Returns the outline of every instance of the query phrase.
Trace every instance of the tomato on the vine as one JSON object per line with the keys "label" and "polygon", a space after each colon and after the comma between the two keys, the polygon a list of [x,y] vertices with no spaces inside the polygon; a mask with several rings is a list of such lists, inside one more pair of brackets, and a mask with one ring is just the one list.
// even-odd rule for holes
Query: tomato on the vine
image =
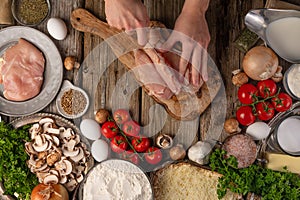
{"label": "tomato on the vine", "polygon": [[122,129],[125,134],[129,136],[137,136],[139,134],[140,130],[140,125],[135,121],[132,120],[125,122],[123,125]]}
{"label": "tomato on the vine", "polygon": [[248,126],[253,123],[254,123],[254,122],[256,118],[253,113],[252,110],[253,109],[249,106],[241,106],[236,112],[236,117],[240,124],[245,125],[243,126]]}
{"label": "tomato on the vine", "polygon": [[139,164],[140,160],[138,154],[136,153],[131,149],[130,150],[124,151],[124,152],[120,154],[122,159],[127,160],[137,165]]}
{"label": "tomato on the vine", "polygon": [[277,86],[275,82],[271,79],[266,79],[268,80],[263,80],[258,82],[257,84],[258,92],[259,90],[259,95],[263,98],[265,98],[270,97],[275,95],[277,91]]}
{"label": "tomato on the vine", "polygon": [[278,96],[275,97],[271,99],[272,104],[276,110],[276,111],[281,112],[283,112],[289,109],[292,105],[292,99],[288,94],[284,93],[279,93]]}
{"label": "tomato on the vine", "polygon": [[130,119],[130,115],[128,111],[124,109],[120,109],[116,110],[113,114],[113,118],[117,124],[123,124]]}
{"label": "tomato on the vine", "polygon": [[119,133],[119,129],[115,122],[109,121],[106,122],[102,125],[101,130],[102,135],[103,135],[107,138],[112,138],[118,134]]}
{"label": "tomato on the vine", "polygon": [[146,160],[149,164],[153,164],[154,165],[158,163],[162,160],[162,153],[160,149],[156,147],[149,147],[145,153],[144,155]]}
{"label": "tomato on the vine", "polygon": [[150,140],[148,138],[144,137],[137,137],[133,138],[131,142],[134,149],[138,152],[145,152],[150,146]]}
{"label": "tomato on the vine", "polygon": [[274,115],[275,114],[275,110],[273,106],[270,102],[266,101],[267,102],[261,102],[257,103],[255,107],[256,109],[256,113],[258,118],[263,121],[267,121],[271,119]]}
{"label": "tomato on the vine", "polygon": [[256,101],[257,99],[258,94],[258,90],[253,84],[247,83],[248,84],[244,84],[239,88],[238,93],[238,98],[242,104],[250,104]]}
{"label": "tomato on the vine", "polygon": [[116,135],[118,136],[113,137],[110,144],[112,151],[116,152],[117,153],[121,153],[125,151],[127,149],[128,145],[128,144],[124,136],[120,135]]}

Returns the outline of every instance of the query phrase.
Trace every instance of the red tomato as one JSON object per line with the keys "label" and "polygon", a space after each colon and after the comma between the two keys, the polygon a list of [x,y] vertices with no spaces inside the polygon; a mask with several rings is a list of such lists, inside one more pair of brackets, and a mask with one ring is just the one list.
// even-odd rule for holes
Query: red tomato
{"label": "red tomato", "polygon": [[273,106],[270,102],[260,102],[258,103],[257,103],[255,107],[256,107],[256,110],[257,116],[260,120],[267,121],[269,120],[274,116],[275,110]]}
{"label": "red tomato", "polygon": [[258,90],[253,84],[247,83],[248,84],[244,84],[239,88],[238,93],[238,98],[242,104],[250,104],[256,101],[257,99],[258,94]]}
{"label": "red tomato", "polygon": [[117,124],[123,124],[130,119],[130,115],[128,111],[124,109],[119,109],[115,111],[113,115],[113,118]]}
{"label": "red tomato", "polygon": [[154,165],[158,163],[162,160],[162,153],[160,149],[156,147],[149,147],[146,152],[144,156],[145,156],[146,161],[150,164],[153,164]]}
{"label": "red tomato", "polygon": [[279,93],[277,97],[272,98],[272,100],[271,101],[273,106],[275,107],[276,111],[281,112],[283,112],[289,109],[292,105],[292,99],[288,94],[284,93]]}
{"label": "red tomato", "polygon": [[136,122],[132,120],[125,122],[123,125],[122,129],[125,134],[129,136],[137,136],[139,134],[140,130],[140,125]]}
{"label": "red tomato", "polygon": [[107,138],[112,138],[118,134],[119,133],[119,129],[115,122],[109,121],[106,122],[102,125],[101,130],[102,135],[103,135]]}
{"label": "red tomato", "polygon": [[137,165],[138,165],[140,161],[139,158],[138,154],[137,153],[133,153],[135,152],[131,149],[126,151],[125,151],[121,154],[121,158],[125,160],[127,160]]}
{"label": "red tomato", "polygon": [[144,137],[135,137],[131,142],[134,149],[138,152],[145,152],[150,146],[150,140],[148,138]]}
{"label": "red tomato", "polygon": [[250,124],[254,123],[255,119],[256,119],[252,111],[252,108],[249,106],[242,106],[237,110],[236,115],[236,117],[240,124],[244,125],[245,126],[249,126]]}
{"label": "red tomato", "polygon": [[128,144],[124,136],[120,135],[115,136],[113,139],[112,139],[110,144],[112,151],[116,152],[117,153],[121,153],[125,151],[127,149],[128,145]]}
{"label": "red tomato", "polygon": [[276,94],[277,90],[277,86],[275,82],[271,79],[266,79],[268,80],[263,80],[258,82],[257,85],[257,89],[258,87],[259,94],[262,98],[266,98],[272,96],[274,96]]}

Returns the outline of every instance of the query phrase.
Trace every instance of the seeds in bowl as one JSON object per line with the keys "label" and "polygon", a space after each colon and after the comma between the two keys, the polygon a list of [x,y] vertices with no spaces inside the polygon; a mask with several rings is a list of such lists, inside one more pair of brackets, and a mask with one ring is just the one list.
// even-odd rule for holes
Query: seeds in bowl
{"label": "seeds in bowl", "polygon": [[70,89],[66,91],[62,94],[60,105],[64,112],[69,115],[77,115],[83,112],[85,109],[87,105],[87,100],[85,96],[81,91],[73,89]]}

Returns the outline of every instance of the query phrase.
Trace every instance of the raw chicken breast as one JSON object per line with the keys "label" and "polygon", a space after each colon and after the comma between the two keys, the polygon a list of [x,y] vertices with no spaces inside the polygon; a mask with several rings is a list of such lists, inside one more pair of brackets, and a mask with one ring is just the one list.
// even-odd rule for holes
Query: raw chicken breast
{"label": "raw chicken breast", "polygon": [[41,87],[43,83],[43,76],[44,70],[45,60],[42,53],[33,45],[25,40],[20,38],[17,44],[13,46],[6,50],[4,54],[3,60],[0,64],[0,83],[2,82],[4,90],[3,94],[6,99],[14,101],[24,101],[32,98],[36,96],[40,91]]}

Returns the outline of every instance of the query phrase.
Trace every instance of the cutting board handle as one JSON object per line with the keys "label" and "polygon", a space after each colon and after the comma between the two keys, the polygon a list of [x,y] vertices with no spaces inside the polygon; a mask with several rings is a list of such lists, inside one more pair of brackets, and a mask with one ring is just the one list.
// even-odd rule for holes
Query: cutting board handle
{"label": "cutting board handle", "polygon": [[91,33],[97,35],[102,38],[106,39],[116,34],[122,33],[121,32],[121,31],[113,27],[111,27],[106,23],[102,21],[97,18],[92,14],[86,10],[81,8],[77,8],[79,9],[74,10],[71,15],[71,23],[73,27],[74,28],[79,31]]}

